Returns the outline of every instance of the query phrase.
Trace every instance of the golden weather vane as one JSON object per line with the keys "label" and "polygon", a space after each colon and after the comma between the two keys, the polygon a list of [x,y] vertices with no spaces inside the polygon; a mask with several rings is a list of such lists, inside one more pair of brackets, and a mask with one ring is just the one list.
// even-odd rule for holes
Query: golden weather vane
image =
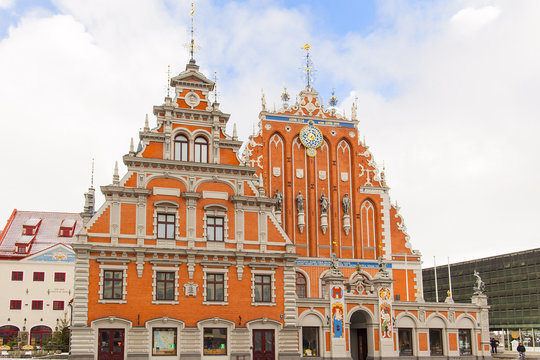
{"label": "golden weather vane", "polygon": [[194,39],[194,14],[195,10],[194,8],[194,4],[192,1],[191,6],[191,10],[190,14],[191,20],[191,39],[189,47],[191,56],[190,62],[193,61],[194,63],[194,52],[196,47]]}
{"label": "golden weather vane", "polygon": [[306,56],[305,71],[307,83],[307,88],[310,88],[310,85],[312,81],[312,63],[309,52],[310,48],[310,46],[307,42],[301,49],[306,50]]}

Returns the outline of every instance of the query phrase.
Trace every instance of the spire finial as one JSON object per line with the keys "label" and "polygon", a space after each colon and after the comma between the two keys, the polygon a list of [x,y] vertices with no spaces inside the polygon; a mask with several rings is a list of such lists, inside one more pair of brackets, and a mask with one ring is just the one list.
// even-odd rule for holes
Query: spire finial
{"label": "spire finial", "polygon": [[93,188],[94,172],[94,158],[92,158],[91,176],[91,188]]}
{"label": "spire finial", "polygon": [[233,140],[237,140],[238,139],[237,132],[237,126],[235,122],[233,125]]}
{"label": "spire finial", "polygon": [[214,102],[218,103],[218,99],[217,82],[218,78],[217,77],[217,73],[218,72],[214,71]]}
{"label": "spire finial", "polygon": [[144,131],[149,131],[150,129],[149,130],[149,125],[148,114],[146,114],[145,121]]}
{"label": "spire finial", "polygon": [[119,176],[118,167],[118,163],[119,162],[115,161],[115,166],[113,176],[113,185],[119,185]]}
{"label": "spire finial", "polygon": [[339,101],[335,96],[335,88],[333,88],[331,92],[331,96],[332,95],[329,101],[329,105],[332,107],[336,107]]}
{"label": "spire finial", "polygon": [[190,14],[191,20],[191,32],[190,51],[191,57],[190,59],[190,63],[195,63],[194,54],[195,47],[194,34],[194,12],[195,12],[194,8],[194,4],[192,1],[191,6],[191,10]]}
{"label": "spire finial", "polygon": [[170,65],[168,65],[167,78],[167,97],[170,97]]}
{"label": "spire finial", "polygon": [[307,42],[301,49],[306,50],[306,54],[305,56],[306,60],[305,67],[305,74],[307,83],[307,87],[305,88],[309,89],[311,88],[312,76],[312,65],[313,65],[311,60],[309,50],[310,50],[310,46]]}
{"label": "spire finial", "polygon": [[131,137],[130,144],[130,148],[129,153],[130,155],[134,155],[135,151],[134,153],[134,146],[133,137]]}
{"label": "spire finial", "polygon": [[261,87],[261,103],[262,111],[266,111],[266,101],[264,91]]}
{"label": "spire finial", "polygon": [[282,99],[284,109],[287,109],[288,107],[288,101],[290,100],[290,96],[287,90],[286,84],[284,84],[284,89],[281,95],[281,101]]}

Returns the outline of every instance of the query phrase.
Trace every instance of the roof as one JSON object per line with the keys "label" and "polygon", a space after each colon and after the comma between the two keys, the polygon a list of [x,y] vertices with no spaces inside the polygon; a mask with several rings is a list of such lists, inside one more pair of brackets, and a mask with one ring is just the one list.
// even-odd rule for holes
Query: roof
{"label": "roof", "polygon": [[[78,213],[53,212],[23,211],[14,210],[4,229],[0,235],[0,258],[21,259],[30,256],[50,247],[60,243],[64,244],[68,246],[76,241],[76,235],[81,229],[83,225],[83,221]],[[23,228],[31,223],[37,225],[41,219],[41,222],[35,236],[29,235],[24,235]],[[71,236],[60,236],[60,228],[62,224],[65,228],[66,224],[71,224],[76,226]],[[24,254],[16,254],[16,244],[23,244],[25,243],[30,244],[30,248],[28,252]]]}

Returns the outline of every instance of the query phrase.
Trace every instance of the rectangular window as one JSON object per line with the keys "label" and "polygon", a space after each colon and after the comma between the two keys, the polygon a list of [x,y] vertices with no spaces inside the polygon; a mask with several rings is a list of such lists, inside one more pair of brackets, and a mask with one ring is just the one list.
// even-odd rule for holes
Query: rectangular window
{"label": "rectangular window", "polygon": [[207,216],[207,240],[209,241],[224,242],[224,217]]}
{"label": "rectangular window", "polygon": [[175,214],[157,214],[157,237],[161,239],[175,239]]}
{"label": "rectangular window", "polygon": [[430,352],[431,356],[442,356],[443,354],[442,330],[443,329],[431,329],[429,330],[429,334]]}
{"label": "rectangular window", "polygon": [[10,300],[10,309],[14,310],[18,310],[22,308],[22,301],[20,300]]}
{"label": "rectangular window", "polygon": [[302,327],[302,355],[305,357],[320,357],[319,348],[319,327]]}
{"label": "rectangular window", "polygon": [[57,282],[65,282],[66,277],[65,274],[66,273],[60,273],[56,272],[54,275],[54,281]]}
{"label": "rectangular window", "polygon": [[64,310],[64,301],[53,301],[53,310]]}
{"label": "rectangular window", "polygon": [[177,328],[153,328],[152,354],[153,355],[158,356],[162,355],[167,356],[173,356],[177,355]]}
{"label": "rectangular window", "polygon": [[41,300],[33,300],[32,303],[32,310],[43,310],[43,301]]}
{"label": "rectangular window", "polygon": [[472,355],[471,333],[471,329],[459,329],[458,331],[459,345],[459,352],[460,356],[467,355]]}
{"label": "rectangular window", "polygon": [[255,275],[255,302],[272,302],[271,289],[271,275]]}
{"label": "rectangular window", "polygon": [[224,301],[224,274],[207,274],[206,293],[206,301]]}
{"label": "rectangular window", "polygon": [[204,345],[203,355],[227,355],[227,328],[204,328]]}
{"label": "rectangular window", "polygon": [[402,356],[413,356],[412,339],[412,329],[410,328],[399,328],[398,331],[399,351],[399,355]]}
{"label": "rectangular window", "polygon": [[34,272],[33,275],[33,281],[44,281],[44,272]]}
{"label": "rectangular window", "polygon": [[17,246],[17,253],[22,254],[26,254],[26,246]]}
{"label": "rectangular window", "polygon": [[123,299],[123,270],[104,270],[103,281],[103,299],[108,299],[119,300]]}
{"label": "rectangular window", "polygon": [[156,272],[156,300],[175,300],[175,276],[174,272]]}
{"label": "rectangular window", "polygon": [[21,271],[12,271],[12,275],[11,280],[14,281],[22,281],[23,279],[23,272]]}

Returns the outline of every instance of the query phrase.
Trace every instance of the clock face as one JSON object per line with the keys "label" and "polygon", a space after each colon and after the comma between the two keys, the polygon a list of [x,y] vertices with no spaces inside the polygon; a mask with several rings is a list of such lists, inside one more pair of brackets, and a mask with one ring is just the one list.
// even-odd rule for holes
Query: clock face
{"label": "clock face", "polygon": [[299,135],[301,143],[307,148],[315,149],[321,146],[323,139],[321,131],[317,128],[311,125],[303,127]]}

